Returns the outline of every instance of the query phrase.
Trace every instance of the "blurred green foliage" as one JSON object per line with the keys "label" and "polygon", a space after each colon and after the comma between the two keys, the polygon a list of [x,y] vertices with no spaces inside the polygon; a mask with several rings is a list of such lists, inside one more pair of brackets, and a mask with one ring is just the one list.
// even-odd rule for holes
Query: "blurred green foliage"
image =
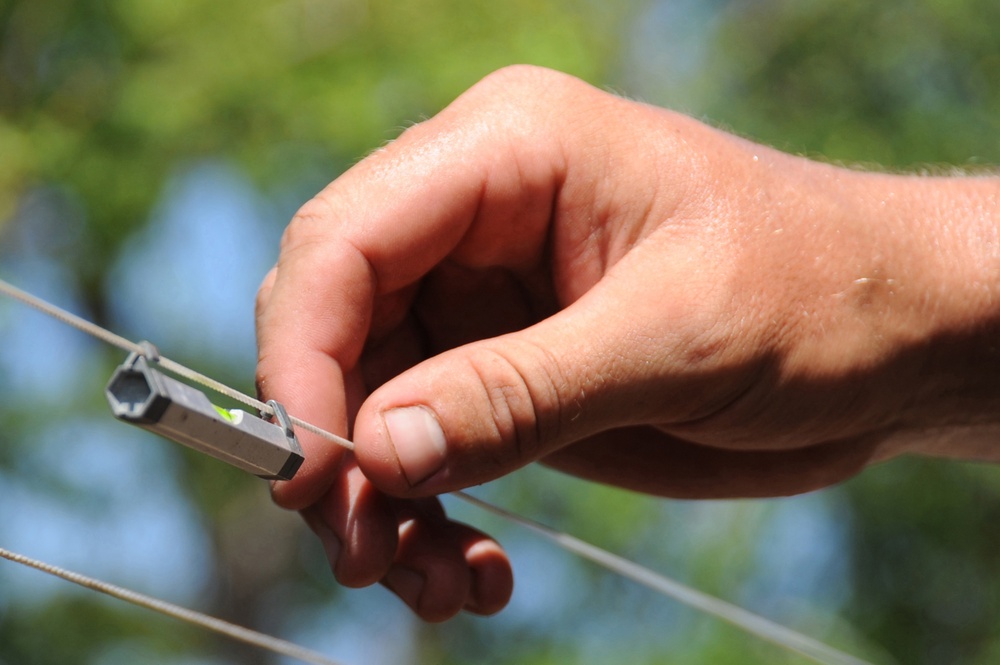
{"label": "blurred green foliage", "polygon": [[719,63],[709,73],[724,79],[729,95],[712,103],[706,112],[761,140],[835,160],[907,169],[924,166],[994,164],[1000,161],[1000,121],[995,110],[1000,108],[1000,49],[993,27],[1000,23],[1000,4],[986,0],[908,2],[897,0],[876,3],[848,0],[840,3],[779,1],[736,3],[720,34]]}
{"label": "blurred green foliage", "polygon": [[[107,319],[106,272],[131,234],[141,230],[172,171],[207,158],[237,165],[285,213],[361,156],[440,108],[485,74],[508,63],[527,62],[552,67],[655,103],[673,106],[758,140],[823,159],[901,169],[973,167],[1000,163],[1000,5],[993,0],[862,1],[858,0],[634,0],[623,2],[524,0],[491,3],[456,0],[10,0],[0,5],[0,231],[24,218],[27,203],[38,190],[59,190],[63,208],[84,221],[79,233],[53,226],[51,257],[72,273],[94,318]],[[496,501],[688,579],[704,589],[799,624],[816,635],[884,663],[994,663],[1000,653],[999,479],[993,469],[943,462],[901,461],[868,472],[828,494],[846,538],[837,556],[847,573],[824,583],[842,593],[835,599],[802,598],[791,608],[766,602],[772,589],[747,591],[768,566],[780,570],[782,563],[757,559],[768,544],[760,539],[787,501],[700,506],[646,499],[537,471],[492,489]],[[462,618],[444,627],[417,627],[412,662],[549,663],[759,663],[804,662],[729,628],[668,605],[575,561],[560,563],[561,591],[525,589],[526,600],[551,609],[544,620]],[[293,518],[269,509],[258,485],[191,454],[178,452],[175,474],[212,543],[203,607],[244,623],[278,631],[342,602],[311,539]],[[37,602],[13,604],[0,587],[0,663],[271,662],[267,657],[74,592],[43,595]],[[19,404],[0,407],[0,471],[29,476],[67,504],[88,501],[79,488],[63,487],[28,456],[35,424],[100,408],[92,397],[56,409]],[[347,600],[335,623],[363,613],[362,602]],[[516,542],[521,536],[487,520],[485,526]],[[532,557],[560,556],[530,544]],[[249,379],[250,367],[224,370]],[[33,510],[0,502],[0,510]],[[216,370],[213,358],[192,359]]]}
{"label": "blurred green foliage", "polygon": [[470,3],[453,0],[419,2],[300,0],[240,2],[114,0],[86,2],[55,0],[43,3],[13,2],[0,11],[4,63],[0,74],[0,216],[9,217],[26,188],[51,181],[68,187],[85,202],[90,250],[79,254],[81,276],[92,282],[130,229],[143,221],[170,168],[180,162],[209,156],[236,159],[265,185],[317,180],[317,170],[328,178],[368,150],[393,137],[401,126],[434,112],[491,70],[518,60],[543,64],[600,81],[611,59],[620,10],[563,1],[538,2]]}

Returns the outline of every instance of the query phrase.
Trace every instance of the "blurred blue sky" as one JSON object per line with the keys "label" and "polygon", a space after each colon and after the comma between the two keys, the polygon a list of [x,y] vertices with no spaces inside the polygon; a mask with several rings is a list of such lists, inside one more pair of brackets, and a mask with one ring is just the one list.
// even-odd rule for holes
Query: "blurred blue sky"
{"label": "blurred blue sky", "polygon": [[[117,422],[95,416],[56,423],[37,433],[31,444],[32,450],[15,467],[17,474],[0,476],[5,508],[0,513],[0,532],[6,547],[75,570],[86,570],[88,574],[137,588],[172,601],[190,604],[196,600],[206,581],[207,542],[198,525],[197,512],[175,485],[172,458],[150,435],[123,431]],[[5,588],[21,602],[43,603],[49,594],[66,592],[65,583],[36,574],[7,576]]]}
{"label": "blurred blue sky", "polygon": [[707,88],[712,91],[712,84],[704,75],[704,65],[714,42],[712,35],[720,23],[719,6],[727,4],[711,0],[677,0],[668,2],[650,2],[641,16],[637,18],[622,55],[623,61],[619,74],[627,95],[683,111],[698,111]]}
{"label": "blurred blue sky", "polygon": [[[266,201],[238,171],[221,163],[206,162],[179,169],[166,185],[160,201],[152,212],[150,224],[127,242],[119,260],[109,274],[105,290],[111,298],[114,318],[124,335],[154,340],[165,354],[182,354],[197,358],[217,358],[219,363],[252,370],[256,360],[253,314],[254,296],[263,276],[275,260],[281,228],[270,216]],[[198,321],[197,330],[191,330],[191,321]]]}

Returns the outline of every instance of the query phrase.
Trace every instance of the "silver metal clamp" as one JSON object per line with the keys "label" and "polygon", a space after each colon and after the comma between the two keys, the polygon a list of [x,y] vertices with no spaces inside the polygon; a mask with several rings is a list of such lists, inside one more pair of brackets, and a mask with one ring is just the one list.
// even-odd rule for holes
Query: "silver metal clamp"
{"label": "silver metal clamp", "polygon": [[[216,458],[262,478],[288,480],[294,476],[305,459],[285,409],[273,400],[267,404],[274,410],[276,423],[238,409],[227,409],[214,405],[203,392],[168,376],[150,366],[157,356],[148,359],[144,354],[132,353],[111,377],[105,391],[110,406],[116,417]],[[150,345],[143,352],[156,354],[155,348]]]}

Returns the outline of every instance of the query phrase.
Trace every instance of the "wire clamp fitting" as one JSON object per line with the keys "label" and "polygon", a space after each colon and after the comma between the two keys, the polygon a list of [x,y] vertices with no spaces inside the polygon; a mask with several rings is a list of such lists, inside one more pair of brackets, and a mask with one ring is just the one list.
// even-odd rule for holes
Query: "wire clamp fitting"
{"label": "wire clamp fitting", "polygon": [[[110,406],[116,417],[216,458],[265,479],[290,480],[305,460],[285,408],[276,402],[268,403],[276,415],[277,424],[239,409],[227,409],[214,405],[204,393],[153,368],[147,355],[133,351],[111,377],[105,391]],[[158,355],[150,344],[144,351]]]}
{"label": "wire clamp fitting", "polygon": [[149,363],[159,363],[161,356],[159,350],[154,344],[147,340],[143,340],[137,343],[141,350],[141,354]]}

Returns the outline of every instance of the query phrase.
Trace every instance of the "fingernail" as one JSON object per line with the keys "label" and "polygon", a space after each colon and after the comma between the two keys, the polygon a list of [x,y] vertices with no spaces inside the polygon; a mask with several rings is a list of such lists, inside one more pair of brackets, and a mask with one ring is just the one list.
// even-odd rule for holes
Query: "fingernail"
{"label": "fingernail", "polygon": [[392,409],[384,413],[383,417],[388,435],[404,474],[410,485],[414,486],[425,480],[444,465],[446,450],[446,443],[444,434],[438,421],[429,409],[419,406]]}
{"label": "fingernail", "polygon": [[340,540],[332,530],[325,526],[316,526],[316,532],[320,539],[323,546],[331,568],[335,572],[336,565],[339,559],[342,545]]}
{"label": "fingernail", "polygon": [[425,583],[425,577],[414,570],[400,566],[392,566],[384,577],[384,584],[412,608],[416,611]]}

